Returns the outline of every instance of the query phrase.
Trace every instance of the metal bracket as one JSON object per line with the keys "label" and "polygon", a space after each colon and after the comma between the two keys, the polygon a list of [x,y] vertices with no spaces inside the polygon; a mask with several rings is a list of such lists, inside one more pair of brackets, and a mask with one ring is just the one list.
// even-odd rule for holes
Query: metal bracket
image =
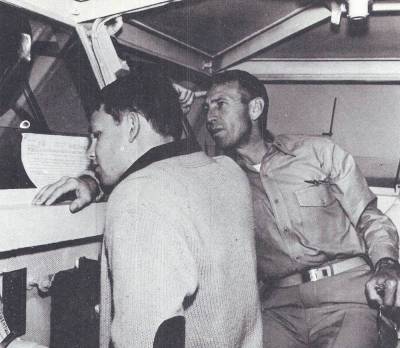
{"label": "metal bracket", "polygon": [[[93,23],[91,37],[93,51],[99,65],[99,67],[105,86],[116,80],[118,71],[123,70],[124,68],[121,60],[118,55],[111,39],[111,36],[117,32],[122,26],[122,18],[118,15],[116,16],[112,16],[105,18],[98,19]],[[110,28],[106,24],[112,20],[116,20],[116,25],[113,24]]]}
{"label": "metal bracket", "polygon": [[210,74],[214,73],[213,72],[213,61],[209,60],[211,61],[205,61],[202,63],[202,67],[201,67],[203,71],[205,71]]}
{"label": "metal bracket", "polygon": [[331,1],[330,7],[331,11],[331,24],[334,26],[339,26],[340,24],[342,13],[346,12],[345,4],[344,3],[340,3],[336,1]]}

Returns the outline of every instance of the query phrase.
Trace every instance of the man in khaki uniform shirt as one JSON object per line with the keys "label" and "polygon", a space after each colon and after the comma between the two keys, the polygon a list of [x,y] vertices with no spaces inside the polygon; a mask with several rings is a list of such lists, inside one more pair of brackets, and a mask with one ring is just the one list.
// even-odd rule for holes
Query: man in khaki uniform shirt
{"label": "man in khaki uniform shirt", "polygon": [[327,138],[299,136],[272,136],[266,129],[266,118],[268,107],[268,98],[264,85],[252,75],[242,71],[234,70],[215,75],[204,104],[207,115],[207,127],[219,147],[233,151],[236,160],[246,172],[252,187],[256,229],[256,245],[259,280],[266,286],[261,293],[264,327],[264,348],[306,347],[370,348],[378,346],[377,311],[368,305],[367,298],[372,302],[391,306],[400,304],[400,295],[396,291],[399,279],[398,248],[398,238],[396,229],[390,219],[376,208],[376,197],[370,190],[352,156]]}

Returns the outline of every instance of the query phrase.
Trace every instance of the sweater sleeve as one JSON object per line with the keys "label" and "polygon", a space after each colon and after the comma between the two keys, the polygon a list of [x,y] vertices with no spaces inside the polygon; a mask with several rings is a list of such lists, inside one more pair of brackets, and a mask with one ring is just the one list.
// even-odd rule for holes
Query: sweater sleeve
{"label": "sweater sleeve", "polygon": [[105,241],[110,252],[109,265],[112,281],[112,293],[114,309],[114,316],[111,327],[111,336],[115,348],[137,347],[143,348],[152,347],[159,326],[166,320],[178,315],[183,315],[183,302],[186,297],[194,294],[198,285],[197,273],[195,261],[187,245],[182,228],[174,219],[169,219],[153,211],[155,207],[137,202],[130,210],[126,205],[111,209],[111,214],[107,228],[108,239]]}

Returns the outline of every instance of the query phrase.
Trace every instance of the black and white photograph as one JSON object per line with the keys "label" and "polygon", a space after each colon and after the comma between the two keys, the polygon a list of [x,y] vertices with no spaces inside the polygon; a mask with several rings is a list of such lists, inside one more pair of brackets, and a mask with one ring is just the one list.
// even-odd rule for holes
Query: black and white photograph
{"label": "black and white photograph", "polygon": [[400,0],[0,0],[0,348],[400,348]]}

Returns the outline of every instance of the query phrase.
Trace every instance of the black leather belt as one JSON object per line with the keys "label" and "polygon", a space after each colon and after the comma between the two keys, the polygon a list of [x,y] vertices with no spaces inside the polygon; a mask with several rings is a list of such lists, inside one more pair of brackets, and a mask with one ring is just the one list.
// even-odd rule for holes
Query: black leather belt
{"label": "black leather belt", "polygon": [[286,287],[298,285],[304,283],[311,281],[315,281],[336,275],[367,264],[366,260],[362,256],[358,256],[347,259],[334,262],[317,268],[313,268],[308,270],[290,275],[277,280],[273,282],[273,287]]}

